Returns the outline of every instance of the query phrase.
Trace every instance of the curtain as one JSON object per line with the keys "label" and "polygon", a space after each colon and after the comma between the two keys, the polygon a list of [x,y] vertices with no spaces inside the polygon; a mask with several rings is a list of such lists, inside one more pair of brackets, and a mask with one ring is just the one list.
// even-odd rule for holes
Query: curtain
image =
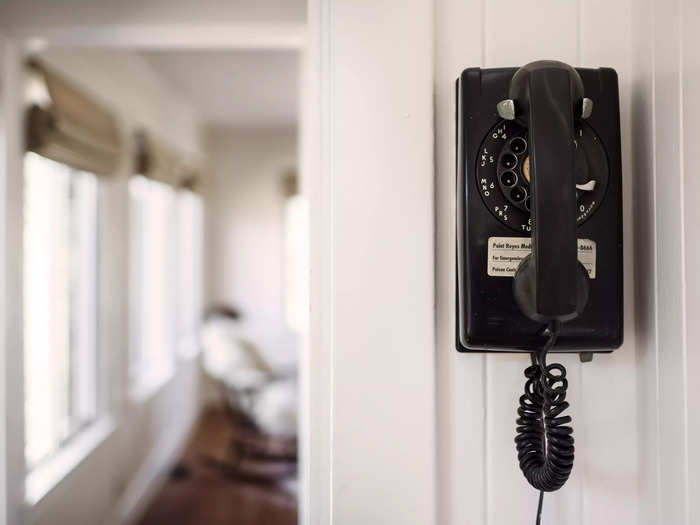
{"label": "curtain", "polygon": [[26,116],[27,149],[47,158],[69,165],[75,168],[103,175],[113,174],[117,170],[123,146],[116,119],[110,112],[69,81],[33,58],[27,65],[28,82],[26,91],[28,104]]}

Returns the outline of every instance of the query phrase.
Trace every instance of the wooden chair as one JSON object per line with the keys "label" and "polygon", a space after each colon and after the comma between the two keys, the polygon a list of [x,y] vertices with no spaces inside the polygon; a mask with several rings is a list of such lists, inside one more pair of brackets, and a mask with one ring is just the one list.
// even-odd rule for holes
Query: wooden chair
{"label": "wooden chair", "polygon": [[231,422],[232,433],[229,458],[222,460],[208,456],[203,458],[205,463],[231,479],[266,484],[275,484],[285,479],[295,476],[297,471],[297,435],[274,435],[263,433],[244,407],[249,406],[256,392],[251,390],[237,391],[223,384],[225,410]]}

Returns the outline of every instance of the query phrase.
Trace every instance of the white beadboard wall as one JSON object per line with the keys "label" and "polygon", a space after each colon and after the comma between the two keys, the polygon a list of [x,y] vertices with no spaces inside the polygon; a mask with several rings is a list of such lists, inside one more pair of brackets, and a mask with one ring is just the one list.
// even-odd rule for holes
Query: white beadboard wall
{"label": "white beadboard wall", "polygon": [[538,493],[526,483],[518,467],[514,441],[517,400],[523,388],[523,371],[529,362],[527,355],[459,355],[454,350],[454,81],[462,69],[472,66],[490,67],[517,66],[538,59],[558,59],[577,66],[606,66],[616,68],[620,81],[624,189],[626,334],[624,346],[611,355],[597,355],[591,363],[581,364],[577,356],[562,356],[570,381],[569,397],[576,441],[576,462],[571,479],[561,491],[545,496],[543,523],[579,525],[635,524],[639,521],[637,399],[633,235],[633,190],[635,174],[630,162],[631,134],[631,3],[627,1],[583,0],[574,1],[548,0],[527,3],[517,0],[435,0],[436,201],[436,297],[438,452],[438,524],[531,525],[534,521]]}
{"label": "white beadboard wall", "polygon": [[[431,303],[433,296],[432,213],[430,196],[432,192],[432,108],[430,102],[432,67],[431,0],[416,0],[406,9],[404,0],[331,2],[333,70],[331,91],[332,125],[330,135],[333,173],[330,191],[332,214],[333,300],[332,304],[333,502],[333,523],[339,525],[363,523],[430,523],[434,514],[434,453],[434,418],[433,328]],[[412,52],[396,52],[397,42],[404,42]]]}
{"label": "white beadboard wall", "polygon": [[303,418],[310,422],[309,479],[305,484],[310,504],[309,522],[320,525],[390,524],[394,525],[433,524],[435,519],[435,401],[433,287],[433,47],[432,0],[352,0],[309,0],[311,46],[309,78],[315,107],[305,114],[310,121],[308,140],[311,229],[311,342],[308,357],[308,412]]}
{"label": "white beadboard wall", "polygon": [[700,140],[700,104],[697,99],[700,88],[700,39],[698,32],[700,5],[692,0],[645,0],[636,4],[633,14],[633,113],[636,220],[635,257],[637,261],[638,317],[638,373],[640,446],[641,524],[692,524],[700,522],[700,457],[696,448],[700,435],[700,414],[695,406],[700,400],[700,384],[696,378],[700,370],[700,359],[696,342],[700,336],[700,280],[696,268],[700,253],[697,230],[700,220],[700,181],[693,170]]}

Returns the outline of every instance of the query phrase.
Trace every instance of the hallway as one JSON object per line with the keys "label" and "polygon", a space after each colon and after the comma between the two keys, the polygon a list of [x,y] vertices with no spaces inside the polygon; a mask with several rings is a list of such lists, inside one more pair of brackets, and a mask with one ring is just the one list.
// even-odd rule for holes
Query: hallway
{"label": "hallway", "polygon": [[292,525],[297,523],[296,495],[282,487],[257,484],[243,481],[234,481],[206,464],[205,457],[226,460],[231,428],[224,411],[210,410],[203,415],[181,460],[155,498],[139,525],[260,525],[269,524]]}

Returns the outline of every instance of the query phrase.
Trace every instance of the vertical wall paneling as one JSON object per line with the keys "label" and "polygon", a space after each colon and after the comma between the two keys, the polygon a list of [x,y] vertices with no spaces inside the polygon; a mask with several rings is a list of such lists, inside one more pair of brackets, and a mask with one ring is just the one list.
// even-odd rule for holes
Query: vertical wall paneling
{"label": "vertical wall paneling", "polygon": [[684,325],[683,225],[680,198],[682,188],[680,126],[682,111],[680,104],[680,0],[655,1],[652,15],[655,26],[653,43],[654,69],[654,96],[655,154],[654,173],[656,184],[656,261],[658,278],[657,297],[657,319],[659,402],[660,499],[661,503],[660,514],[665,522],[677,524],[687,523],[687,492],[686,417]]}
{"label": "vertical wall paneling", "polygon": [[686,354],[687,438],[686,442],[688,473],[688,523],[700,523],[700,502],[697,497],[700,492],[700,451],[697,446],[700,441],[700,411],[697,406],[700,401],[700,328],[700,275],[698,269],[700,258],[700,247],[697,228],[700,223],[700,179],[697,175],[700,138],[700,34],[697,27],[700,20],[700,3],[694,0],[683,0],[681,8],[681,51],[682,157],[682,191],[684,235],[685,257],[684,277],[686,333]]}
{"label": "vertical wall paneling", "polygon": [[[488,482],[488,524],[529,523],[533,521],[539,493],[529,486],[519,470],[513,442],[517,401],[522,392],[524,380],[523,370],[530,363],[527,355],[509,356],[493,355],[486,358],[486,401],[487,419],[486,430]],[[535,3],[526,3],[515,0],[486,3],[484,67],[520,65],[543,58],[562,60],[575,65],[578,61],[578,3],[552,0]],[[581,465],[578,461],[570,480],[560,492],[546,496],[543,518],[546,522],[580,525]],[[581,367],[576,356],[557,357],[567,367],[570,384],[568,399],[571,404],[570,412],[574,420],[575,432],[579,431],[582,411],[581,396]],[[575,434],[578,442],[580,448],[580,434]],[[546,23],[549,19],[557,23]]]}
{"label": "vertical wall paneling", "polygon": [[[433,25],[431,0],[343,1],[328,0],[329,16],[321,21],[321,31],[331,31],[327,49],[330,55],[328,119],[330,148],[318,175],[329,179],[330,199],[329,228],[330,258],[320,263],[331,271],[331,370],[332,523],[339,525],[363,523],[428,524],[435,523],[435,417],[433,225]],[[316,198],[311,207],[321,206]]]}
{"label": "vertical wall paneling", "polygon": [[[300,458],[302,462],[300,500],[300,523],[304,525],[323,525],[332,523],[332,391],[332,269],[331,200],[330,196],[331,180],[326,174],[331,165],[331,144],[330,125],[331,121],[332,37],[329,3],[322,0],[308,0],[308,50],[304,63],[306,69],[304,76],[307,86],[301,121],[300,137],[302,152],[301,164],[303,183],[308,185],[310,227],[310,328],[309,343],[300,359],[302,447]],[[304,422],[308,435],[304,438]]]}
{"label": "vertical wall paneling", "polygon": [[592,362],[581,366],[581,412],[577,427],[579,436],[577,452],[583,489],[581,505],[582,523],[588,525],[603,523],[636,523],[638,516],[636,492],[638,475],[635,363],[636,357],[634,278],[633,235],[634,225],[632,191],[634,186],[635,172],[631,165],[631,128],[630,91],[632,83],[629,66],[631,30],[631,24],[620,22],[629,19],[631,6],[626,2],[607,2],[603,0],[581,0],[580,5],[580,65],[590,67],[609,66],[618,72],[620,96],[620,119],[622,142],[624,246],[625,264],[625,340],[623,346],[612,354],[596,356]]}
{"label": "vertical wall paneling", "polygon": [[[572,413],[576,421],[577,461],[571,481],[563,491],[546,497],[545,520],[563,524],[692,523],[698,520],[700,510],[692,496],[699,491],[700,455],[692,447],[700,433],[700,419],[691,403],[700,397],[695,378],[700,370],[700,358],[690,348],[700,335],[696,241],[698,178],[692,176],[699,133],[698,8],[692,0],[651,0],[608,2],[597,0],[523,2],[475,0],[434,0],[436,145],[436,288],[439,515],[440,523],[526,524],[532,521],[536,494],[519,475],[512,441],[516,399],[522,384],[525,356],[453,356],[454,194],[453,80],[463,67],[520,65],[532,59],[555,58],[586,66],[610,65],[619,71],[624,175],[626,340],[615,354],[597,356],[592,363],[581,366],[573,355],[562,358],[570,370]],[[352,231],[344,219],[358,183],[363,184],[370,220],[381,189],[394,180],[390,173],[380,180],[366,176],[373,171],[363,158],[347,157],[347,139],[365,154],[373,149],[348,130],[364,123],[366,139],[395,141],[392,133],[376,136],[398,112],[406,90],[399,90],[399,102],[381,99],[382,93],[404,77],[402,52],[397,66],[386,67],[387,41],[401,42],[406,21],[397,7],[395,27],[386,22],[383,33],[376,29],[386,13],[365,4],[334,3],[328,26],[344,38],[328,44],[335,70],[329,77],[334,102],[328,110],[333,147],[327,164],[334,169],[331,186],[332,279],[334,372],[333,503],[338,516],[349,516],[351,505],[360,501],[358,491],[346,484],[362,475],[343,459],[349,437],[341,431],[353,426],[343,413],[352,413],[350,385],[357,371],[347,359],[347,345],[361,346],[369,341],[349,333],[343,319],[353,313],[355,293],[342,280],[352,275],[347,263],[356,262],[347,246],[381,255],[381,229],[362,239],[355,232],[366,234],[366,217]],[[362,74],[370,77],[361,84],[345,59],[363,57]],[[422,78],[423,53],[415,52],[416,79]],[[384,271],[362,263],[358,269],[377,278]],[[359,288],[383,304],[383,291]],[[380,382],[372,371],[362,379],[365,386]],[[345,169],[352,164],[355,185],[347,184]],[[378,64],[384,66],[381,83],[374,84]],[[364,36],[345,45],[348,32]],[[412,178],[403,177],[418,191],[425,189]],[[426,35],[413,26],[415,43]],[[391,406],[393,393],[379,405]],[[362,420],[378,423],[371,414]],[[416,140],[410,132],[401,139]],[[370,442],[360,439],[360,449]]]}
{"label": "vertical wall paneling", "polygon": [[453,355],[454,311],[454,80],[463,68],[471,66],[493,67],[521,65],[536,59],[559,59],[578,66],[612,66],[619,72],[622,115],[626,278],[626,339],[623,347],[612,355],[597,355],[592,363],[581,365],[576,355],[558,357],[568,368],[577,457],[571,480],[562,491],[545,496],[544,522],[583,525],[602,525],[637,522],[637,443],[635,341],[633,202],[634,174],[630,166],[631,129],[630,27],[622,21],[629,21],[630,2],[607,3],[602,0],[580,0],[576,2],[544,1],[539,3],[435,0],[436,176],[436,280],[438,387],[439,491],[440,523],[528,524],[534,520],[537,495],[520,474],[513,442],[517,401],[522,389],[527,356],[510,355]]}
{"label": "vertical wall paneling", "polygon": [[697,230],[700,193],[694,163],[699,136],[697,122],[700,112],[697,95],[700,84],[697,28],[700,12],[696,2],[650,0],[635,5],[633,32],[635,82],[633,96],[635,142],[633,153],[638,186],[635,193],[637,207],[637,268],[639,277],[636,290],[639,316],[638,329],[638,388],[640,444],[639,456],[641,515],[643,523],[693,524],[699,520],[697,498],[700,467],[696,450],[700,422],[694,405],[700,398],[700,388],[696,379],[700,364],[695,342],[700,334],[697,319],[700,312],[700,282],[697,275]]}
{"label": "vertical wall paneling", "polygon": [[[4,292],[5,288],[5,261],[7,250],[5,240],[4,229],[0,229],[0,509],[7,509],[0,513],[0,525],[7,525],[9,509],[8,501],[8,464],[7,460],[8,422],[8,413],[6,388],[7,380],[7,335],[6,310],[9,302]],[[7,147],[7,128],[4,111],[0,111],[0,158],[4,160],[1,169],[0,189],[2,187],[2,196],[0,200],[0,217],[3,223],[7,207],[6,190],[5,192],[8,168],[4,161],[7,157],[6,151]],[[0,75],[0,95],[2,102],[1,107],[5,108],[6,86],[6,72],[4,66]],[[0,33],[0,55],[3,59],[3,65],[7,46],[7,39]]]}
{"label": "vertical wall paneling", "polygon": [[635,247],[634,253],[635,267],[635,297],[636,321],[634,326],[637,348],[638,459],[639,483],[639,524],[650,525],[660,523],[659,485],[658,394],[659,390],[658,373],[657,318],[656,290],[657,286],[656,259],[656,221],[654,163],[654,115],[653,56],[654,24],[651,12],[653,0],[640,0],[631,14],[633,42],[630,109],[632,128],[632,159],[631,166],[634,174],[632,198],[634,203]]}
{"label": "vertical wall paneling", "polygon": [[[454,310],[455,271],[454,262],[455,216],[455,163],[454,158],[455,136],[455,80],[463,68],[482,64],[483,22],[483,0],[435,0],[435,43],[436,179],[436,330],[438,445],[438,524],[485,523],[485,435],[481,431],[485,424],[484,370],[485,356],[481,354],[464,355],[456,352],[454,346],[455,321]],[[470,21],[466,31],[464,21]]]}

